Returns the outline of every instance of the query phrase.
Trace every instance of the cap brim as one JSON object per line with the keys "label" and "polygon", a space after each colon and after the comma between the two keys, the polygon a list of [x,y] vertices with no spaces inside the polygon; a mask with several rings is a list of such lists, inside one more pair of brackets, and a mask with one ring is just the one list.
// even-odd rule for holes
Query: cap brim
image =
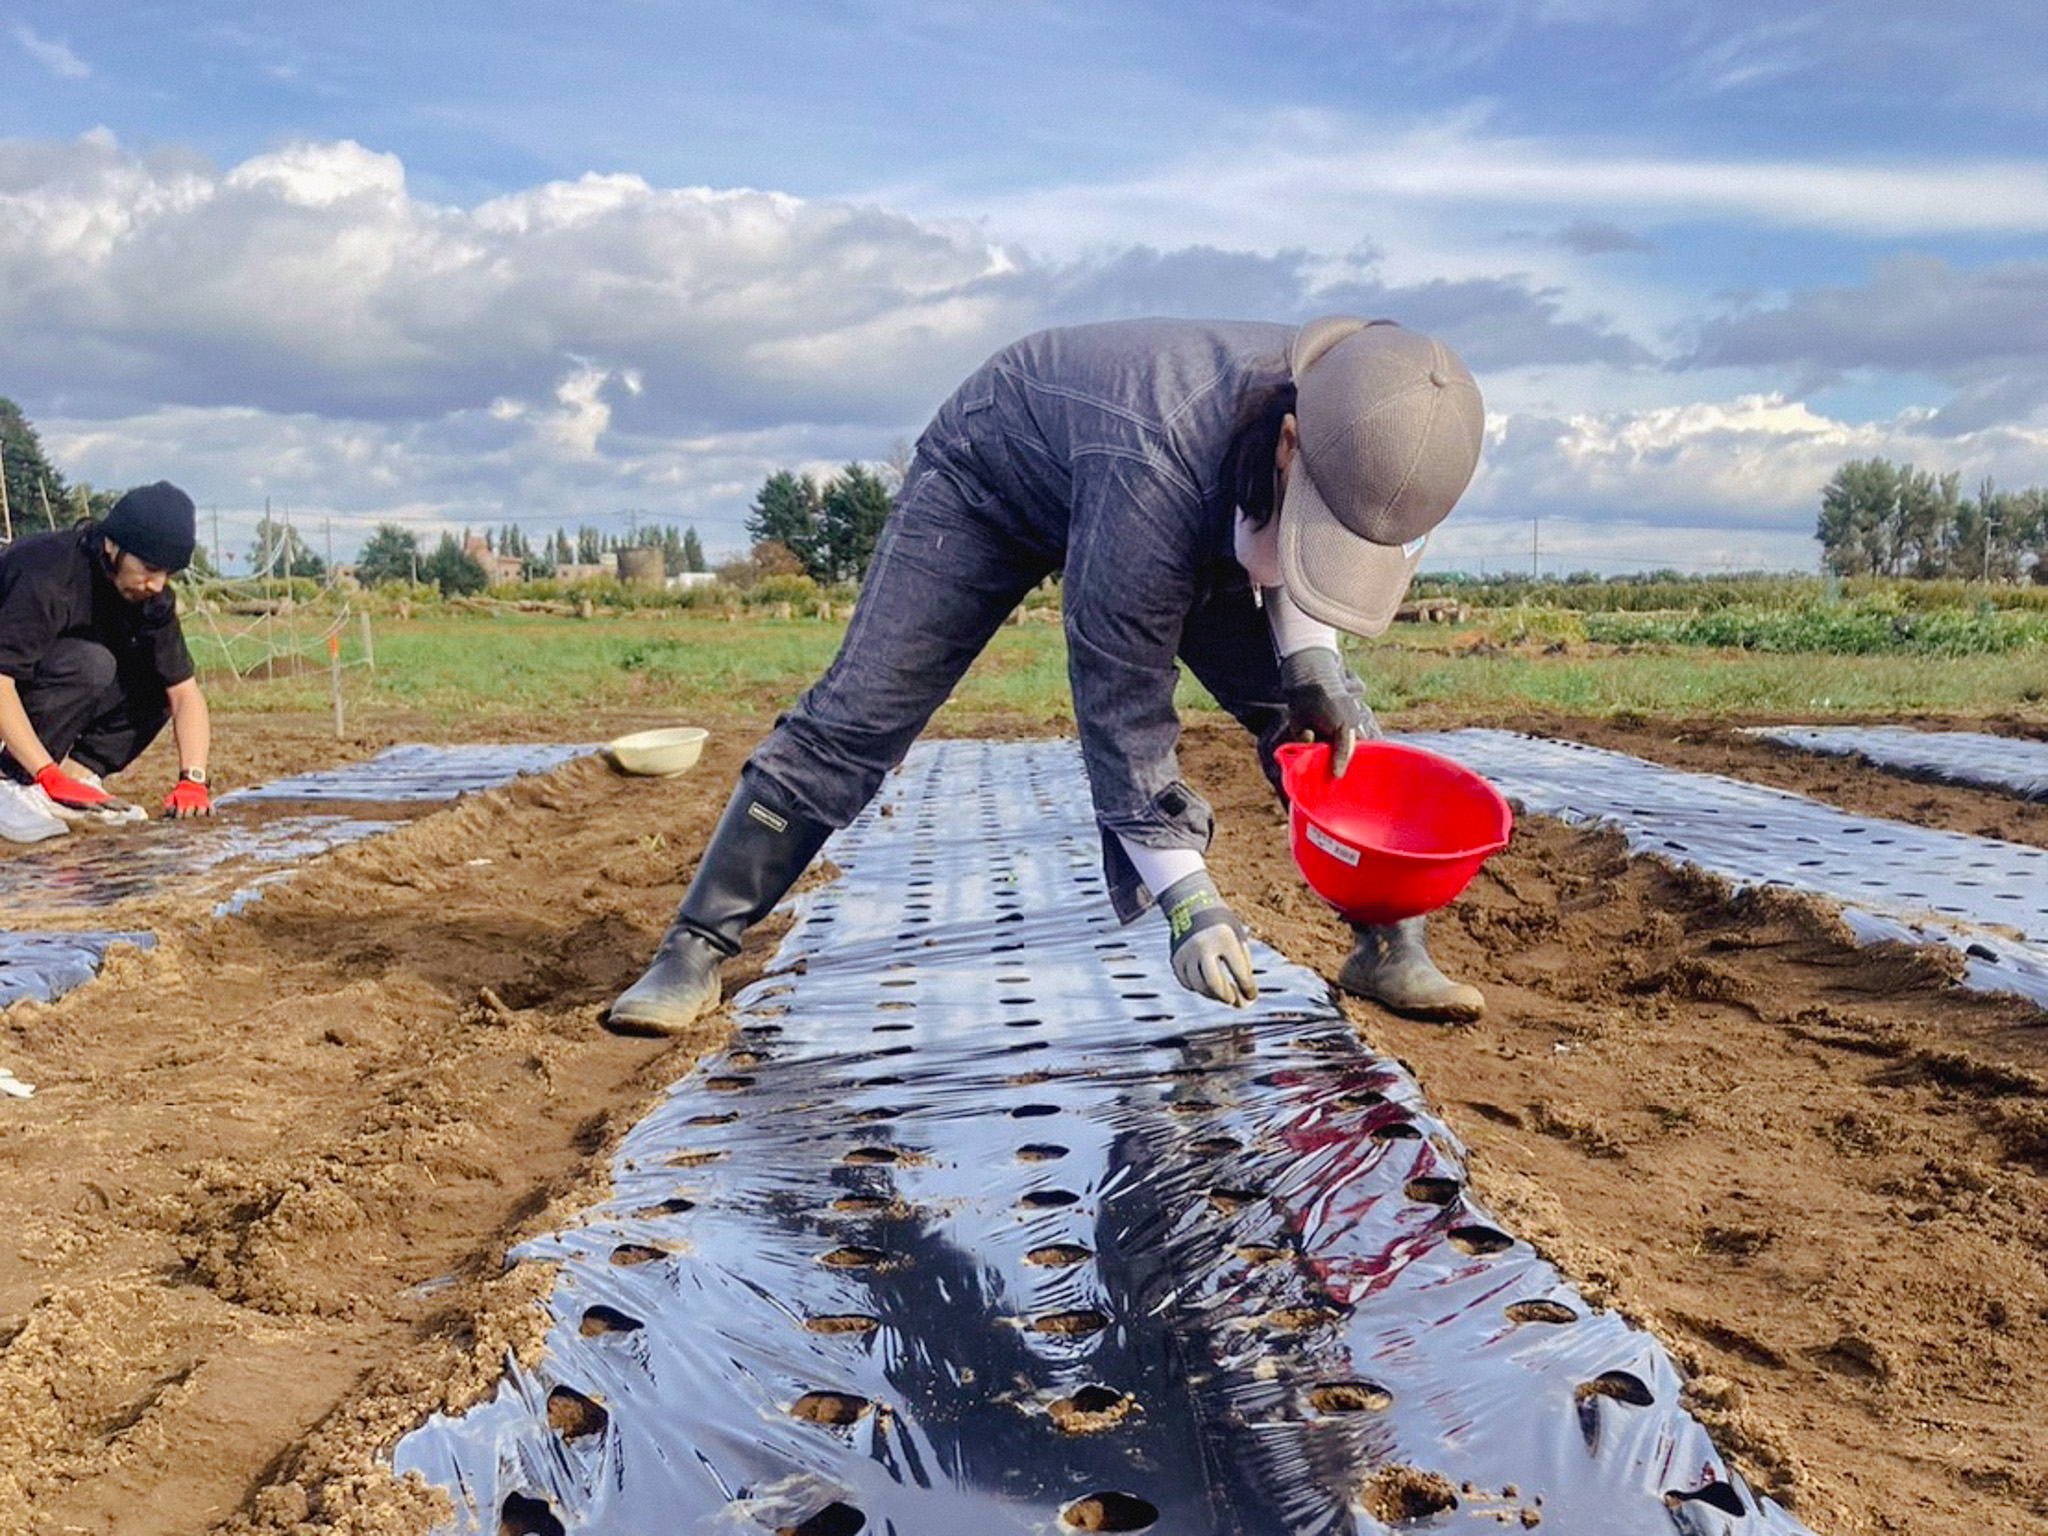
{"label": "cap brim", "polygon": [[1349,530],[1329,509],[1297,455],[1287,476],[1287,489],[1280,516],[1279,556],[1281,572],[1288,594],[1309,616],[1346,632],[1365,637],[1379,636],[1391,626],[1420,561],[1426,539],[1416,541],[1412,549],[1372,542]]}

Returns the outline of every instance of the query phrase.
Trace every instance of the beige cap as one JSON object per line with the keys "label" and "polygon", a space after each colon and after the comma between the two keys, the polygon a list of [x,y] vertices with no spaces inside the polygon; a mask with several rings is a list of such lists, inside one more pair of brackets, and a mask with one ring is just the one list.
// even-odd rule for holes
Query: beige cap
{"label": "beige cap", "polygon": [[1375,636],[1389,628],[1422,554],[1419,541],[1447,515],[1477,469],[1485,416],[1477,385],[1459,358],[1439,341],[1389,322],[1327,317],[1301,327],[1290,352],[1301,446],[1288,475],[1279,528],[1280,567],[1288,593],[1312,617],[1353,634]]}

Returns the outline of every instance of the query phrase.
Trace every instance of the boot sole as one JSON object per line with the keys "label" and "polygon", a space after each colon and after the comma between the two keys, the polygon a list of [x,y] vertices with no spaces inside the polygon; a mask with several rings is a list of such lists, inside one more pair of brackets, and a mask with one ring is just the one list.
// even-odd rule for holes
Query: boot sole
{"label": "boot sole", "polygon": [[1448,1002],[1433,1004],[1399,1002],[1355,984],[1350,979],[1340,975],[1337,986],[1345,994],[1374,1004],[1401,1017],[1421,1022],[1444,1023],[1473,1023],[1484,1016],[1486,1003]]}
{"label": "boot sole", "polygon": [[670,1037],[682,1035],[717,1009],[715,1004],[689,1015],[668,1015],[622,1014],[608,1010],[601,1020],[603,1027],[613,1034],[638,1037]]}

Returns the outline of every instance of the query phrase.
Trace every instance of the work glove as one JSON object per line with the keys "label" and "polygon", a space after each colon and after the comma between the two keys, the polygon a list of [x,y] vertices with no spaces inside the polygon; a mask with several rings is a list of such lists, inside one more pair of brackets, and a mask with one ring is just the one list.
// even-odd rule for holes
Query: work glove
{"label": "work glove", "polygon": [[1223,902],[1209,874],[1199,870],[1174,882],[1157,897],[1169,927],[1170,960],[1177,981],[1187,989],[1239,1008],[1258,996],[1251,961],[1248,930]]}
{"label": "work glove", "polygon": [[51,762],[35,774],[35,782],[61,811],[89,813],[101,813],[116,805],[115,799],[104,790],[66,775],[56,762]]}
{"label": "work glove", "polygon": [[206,783],[196,780],[180,778],[163,802],[163,814],[166,819],[179,819],[211,815],[213,810],[209,791]]}
{"label": "work glove", "polygon": [[1350,684],[1352,680],[1337,651],[1327,647],[1311,647],[1282,658],[1280,672],[1282,689],[1288,712],[1287,739],[1308,738],[1328,743],[1331,749],[1330,769],[1333,776],[1342,776],[1349,767],[1358,740],[1378,736],[1370,711]]}

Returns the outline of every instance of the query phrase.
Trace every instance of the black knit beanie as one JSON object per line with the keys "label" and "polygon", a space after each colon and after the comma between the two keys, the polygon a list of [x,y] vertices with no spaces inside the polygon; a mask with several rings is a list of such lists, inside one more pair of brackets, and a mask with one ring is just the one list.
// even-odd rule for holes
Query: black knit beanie
{"label": "black knit beanie", "polygon": [[161,481],[127,491],[115,504],[101,524],[99,531],[116,545],[151,566],[176,572],[190,564],[196,543],[195,504],[187,494],[169,482]]}

